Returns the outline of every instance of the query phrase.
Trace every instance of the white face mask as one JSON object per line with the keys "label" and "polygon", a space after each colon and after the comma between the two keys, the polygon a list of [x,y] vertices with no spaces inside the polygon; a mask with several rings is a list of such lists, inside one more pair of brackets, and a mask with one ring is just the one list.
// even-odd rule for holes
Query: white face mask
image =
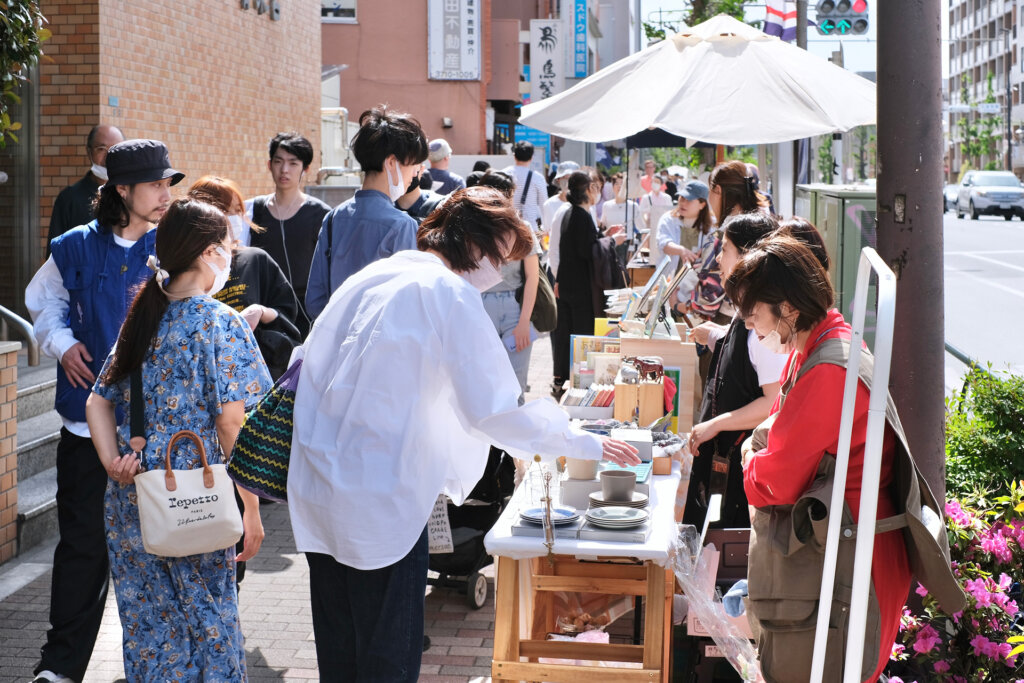
{"label": "white face mask", "polygon": [[93,163],[90,169],[92,174],[104,181],[108,180],[108,173],[106,167]]}
{"label": "white face mask", "polygon": [[225,259],[225,264],[223,268],[219,267],[214,263],[203,259],[206,264],[214,274],[215,279],[211,289],[207,291],[208,295],[213,296],[223,288],[227,281],[230,273],[231,259],[230,252],[225,251],[223,247],[218,246],[215,251]]}
{"label": "white face mask", "polygon": [[776,354],[789,353],[791,349],[788,343],[784,344],[778,331],[778,327],[781,322],[781,318],[775,329],[763,338],[758,341],[769,351]]}
{"label": "white face mask", "polygon": [[395,171],[397,175],[395,182],[392,182],[391,170],[385,165],[385,171],[387,175],[388,191],[391,201],[395,202],[406,193],[406,188],[402,182],[402,177],[399,164],[396,159],[395,167]]}
{"label": "white face mask", "polygon": [[245,223],[242,217],[236,214],[233,214],[228,216],[230,227],[232,234],[232,239],[239,240],[245,231]]}
{"label": "white face mask", "polygon": [[471,284],[481,292],[485,292],[502,281],[502,277],[500,268],[496,267],[489,258],[485,257],[478,263],[478,267],[472,271],[459,273],[465,280]]}

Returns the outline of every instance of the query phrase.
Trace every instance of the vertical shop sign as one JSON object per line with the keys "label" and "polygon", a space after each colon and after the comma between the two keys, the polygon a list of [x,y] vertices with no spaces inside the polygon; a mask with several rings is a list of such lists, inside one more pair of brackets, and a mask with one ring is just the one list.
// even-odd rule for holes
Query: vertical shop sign
{"label": "vertical shop sign", "polygon": [[552,96],[561,92],[564,88],[565,71],[564,54],[565,47],[563,42],[564,26],[560,20],[546,20],[532,19],[530,23],[530,67],[531,101],[535,102]]}
{"label": "vertical shop sign", "polygon": [[482,51],[480,10],[481,0],[428,0],[428,77],[433,80],[480,80]]}
{"label": "vertical shop sign", "polygon": [[587,0],[573,0],[573,64],[571,68],[575,78],[586,78],[587,74],[587,45],[588,23]]}

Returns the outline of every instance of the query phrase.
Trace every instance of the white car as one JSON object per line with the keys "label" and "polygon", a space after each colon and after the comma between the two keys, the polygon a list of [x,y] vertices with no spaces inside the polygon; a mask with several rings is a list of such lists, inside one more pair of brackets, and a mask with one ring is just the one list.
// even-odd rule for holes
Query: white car
{"label": "white car", "polygon": [[955,211],[958,218],[962,218],[966,212],[974,220],[983,214],[1001,215],[1008,221],[1015,215],[1024,220],[1024,187],[1015,174],[1009,171],[968,171],[959,183]]}

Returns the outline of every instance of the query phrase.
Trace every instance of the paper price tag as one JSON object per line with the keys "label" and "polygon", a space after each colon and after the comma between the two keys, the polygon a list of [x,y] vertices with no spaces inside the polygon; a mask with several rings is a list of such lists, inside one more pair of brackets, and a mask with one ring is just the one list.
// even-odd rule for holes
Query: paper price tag
{"label": "paper price tag", "polygon": [[442,493],[436,501],[428,522],[429,554],[450,553],[454,551],[453,541],[447,507],[447,498]]}

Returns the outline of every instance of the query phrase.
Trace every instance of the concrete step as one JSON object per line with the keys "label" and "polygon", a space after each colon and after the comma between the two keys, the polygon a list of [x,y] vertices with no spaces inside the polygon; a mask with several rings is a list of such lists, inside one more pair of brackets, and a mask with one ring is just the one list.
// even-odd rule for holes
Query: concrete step
{"label": "concrete step", "polygon": [[53,409],[55,393],[57,360],[43,356],[40,360],[40,365],[32,367],[28,366],[26,356],[24,352],[19,354],[17,404],[19,420],[37,416]]}
{"label": "concrete step", "polygon": [[35,546],[56,536],[58,532],[57,510],[55,497],[57,490],[57,472],[55,466],[18,481],[17,550],[20,554]]}
{"label": "concrete step", "polygon": [[[18,420],[17,429],[17,447],[18,481],[24,481],[43,471],[55,466],[57,444],[62,423],[61,419],[57,412],[51,409],[47,412],[36,416]],[[19,508],[21,503],[19,498]]]}

